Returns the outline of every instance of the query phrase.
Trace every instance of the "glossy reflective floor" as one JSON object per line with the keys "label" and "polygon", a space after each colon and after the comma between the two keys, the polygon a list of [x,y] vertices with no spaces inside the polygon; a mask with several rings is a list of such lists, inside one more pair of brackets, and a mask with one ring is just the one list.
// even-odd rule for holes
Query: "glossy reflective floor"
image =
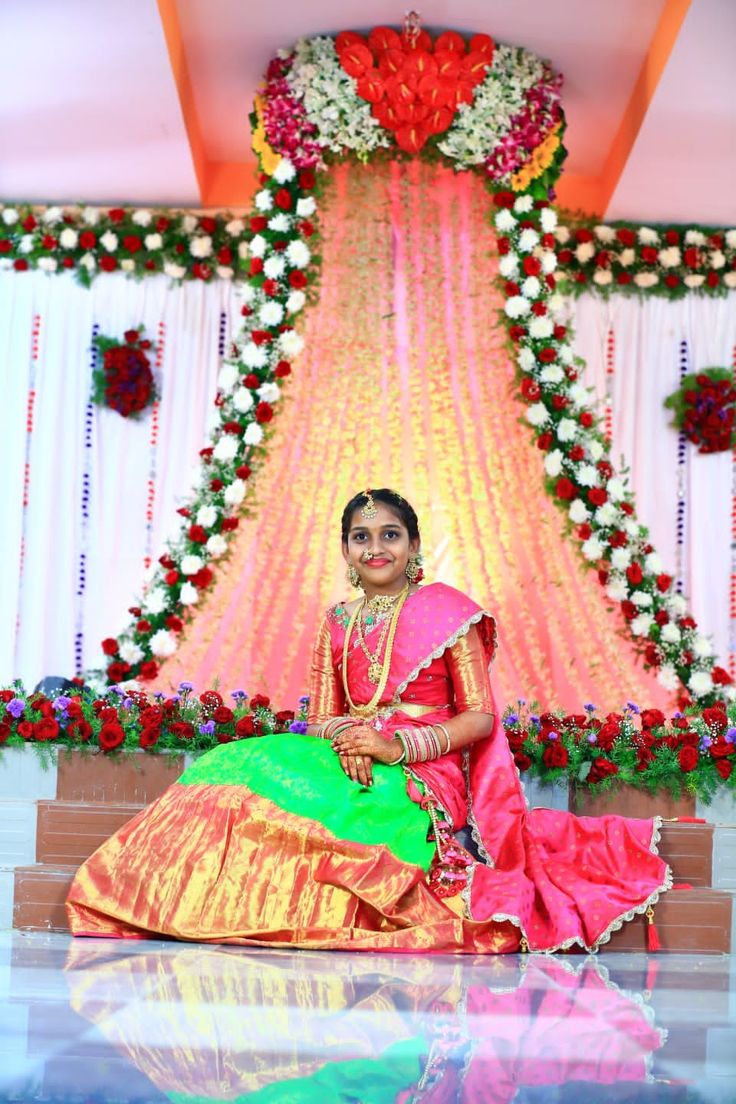
{"label": "glossy reflective floor", "polygon": [[0,1101],[153,1102],[247,1101],[251,1104],[451,1104],[492,1104],[674,1102],[736,1103],[736,969],[728,957],[602,955],[596,958],[527,956],[498,958],[286,952],[156,942],[76,941],[57,935],[0,932]]}

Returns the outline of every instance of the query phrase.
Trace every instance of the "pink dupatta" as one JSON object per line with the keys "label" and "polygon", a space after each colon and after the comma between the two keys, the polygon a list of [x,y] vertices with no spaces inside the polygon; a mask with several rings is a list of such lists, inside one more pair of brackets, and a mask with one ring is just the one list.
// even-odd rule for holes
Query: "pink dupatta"
{"label": "pink dupatta", "polygon": [[[496,707],[491,735],[461,752],[453,752],[433,762],[414,765],[408,773],[408,791],[414,800],[423,801],[410,775],[420,778],[434,801],[458,829],[468,822],[482,861],[472,865],[464,897],[472,921],[509,921],[519,929],[530,950],[559,950],[576,944],[594,950],[627,920],[646,911],[671,884],[670,868],[655,854],[660,822],[611,816],[592,818],[546,809],[530,809]],[[395,638],[389,678],[375,726],[389,737],[398,725],[431,723],[454,715],[453,700],[442,655],[476,624],[490,666],[496,646],[494,617],[456,589],[437,582],[411,595],[402,609]],[[368,661],[356,642],[349,652],[348,671],[350,693],[356,704],[369,701],[375,689],[367,677]],[[339,620],[330,619],[333,661],[341,677],[345,627]],[[411,695],[418,704],[438,707],[417,720],[403,712],[400,703]]]}

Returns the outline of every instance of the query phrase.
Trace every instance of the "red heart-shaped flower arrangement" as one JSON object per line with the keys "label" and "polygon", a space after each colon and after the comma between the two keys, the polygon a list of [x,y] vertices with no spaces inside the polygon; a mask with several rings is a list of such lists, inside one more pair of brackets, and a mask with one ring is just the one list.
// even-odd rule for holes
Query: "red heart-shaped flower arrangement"
{"label": "red heart-shaped flower arrangement", "polygon": [[448,130],[460,103],[472,103],[475,86],[483,80],[492,61],[495,45],[490,35],[477,34],[467,44],[459,33],[451,31],[441,33],[434,42],[426,30],[398,33],[390,27],[373,28],[367,38],[355,32],[343,32],[336,37],[336,48],[343,70],[356,80],[358,94],[372,105],[372,114],[384,128],[392,132],[399,147],[411,154],[419,152],[430,137]]}

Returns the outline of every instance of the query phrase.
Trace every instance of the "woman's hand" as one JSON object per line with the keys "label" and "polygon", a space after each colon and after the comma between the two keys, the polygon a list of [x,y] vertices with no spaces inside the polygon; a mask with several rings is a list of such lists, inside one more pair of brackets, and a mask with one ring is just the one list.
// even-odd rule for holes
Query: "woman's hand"
{"label": "woman's hand", "polygon": [[371,760],[389,764],[397,762],[401,755],[402,747],[397,739],[387,740],[369,725],[355,725],[346,731],[339,734],[333,742],[333,748],[341,756],[360,756],[367,757]]}
{"label": "woman's hand", "polygon": [[342,769],[351,780],[365,787],[371,787],[373,782],[372,771],[372,759],[368,756],[348,754],[339,754],[339,758]]}

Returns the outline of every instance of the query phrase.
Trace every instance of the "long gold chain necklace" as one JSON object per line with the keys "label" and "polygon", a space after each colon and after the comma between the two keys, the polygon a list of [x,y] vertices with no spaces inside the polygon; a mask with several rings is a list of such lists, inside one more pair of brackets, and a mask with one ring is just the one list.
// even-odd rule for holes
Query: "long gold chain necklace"
{"label": "long gold chain necklace", "polygon": [[[379,642],[379,647],[375,655],[369,655],[369,659],[381,668],[377,687],[370,701],[364,705],[357,705],[353,702],[348,685],[348,662],[349,646],[353,631],[360,616],[365,603],[365,599],[358,605],[351,618],[345,633],[343,652],[342,679],[345,696],[351,715],[367,718],[373,717],[387,684],[389,675],[394,639],[400,614],[409,593],[408,584],[400,594],[384,630],[387,636],[383,661],[378,660],[382,642]],[[360,641],[360,630],[358,630],[358,638]]]}
{"label": "long gold chain necklace", "polygon": [[368,672],[368,680],[375,684],[379,683],[382,671],[382,665],[379,659],[386,639],[391,619],[386,616],[375,650],[371,652],[365,638],[365,627],[374,625],[379,613],[390,613],[403,594],[403,590],[396,595],[378,595],[371,599],[363,599],[361,607],[361,614],[364,610],[368,613],[364,621],[361,615],[357,620],[357,637],[359,645],[369,663]]}

